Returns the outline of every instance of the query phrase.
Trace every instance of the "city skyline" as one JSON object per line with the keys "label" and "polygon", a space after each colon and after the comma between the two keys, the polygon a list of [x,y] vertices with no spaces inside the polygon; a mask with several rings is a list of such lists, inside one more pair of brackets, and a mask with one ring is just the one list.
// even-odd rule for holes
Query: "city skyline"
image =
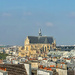
{"label": "city skyline", "polygon": [[1,44],[4,45],[24,45],[24,41],[27,36],[38,36],[39,29],[41,28],[42,32],[42,35],[51,36],[53,36],[56,40],[56,44],[59,45],[74,45],[75,43],[75,34],[74,36],[75,30],[75,11],[74,7],[75,5],[75,1],[71,0],[72,1],[68,0],[64,1],[57,0],[59,1],[53,0],[31,0],[33,1],[27,0],[15,0],[17,1],[13,0],[14,1],[6,0],[0,0],[0,46]]}

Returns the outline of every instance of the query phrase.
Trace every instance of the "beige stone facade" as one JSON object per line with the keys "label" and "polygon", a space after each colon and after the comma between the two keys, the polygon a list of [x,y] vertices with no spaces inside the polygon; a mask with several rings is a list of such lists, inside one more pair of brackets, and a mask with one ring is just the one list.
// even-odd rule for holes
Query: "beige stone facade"
{"label": "beige stone facade", "polygon": [[28,56],[29,57],[38,57],[39,56],[46,57],[48,52],[52,49],[56,49],[56,42],[53,38],[53,37],[46,36],[42,36],[41,31],[41,30],[40,28],[39,35],[40,36],[27,36],[26,40],[25,38],[24,48],[23,48],[18,49],[20,50],[19,52],[19,56],[24,57]]}
{"label": "beige stone facade", "polygon": [[[55,40],[51,43],[53,44],[47,43],[30,43],[30,39],[27,37],[25,40],[24,48],[20,47],[22,48],[19,48],[19,56],[24,57],[28,56],[29,57],[38,57],[39,56],[46,57],[48,52],[51,50],[49,49],[55,49],[56,48],[56,44]],[[34,40],[35,40],[35,39],[34,38]]]}

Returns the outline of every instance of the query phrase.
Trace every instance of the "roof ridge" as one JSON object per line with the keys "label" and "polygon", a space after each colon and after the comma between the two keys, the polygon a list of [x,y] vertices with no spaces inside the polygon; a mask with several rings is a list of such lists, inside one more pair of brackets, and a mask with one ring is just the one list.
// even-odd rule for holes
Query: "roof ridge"
{"label": "roof ridge", "polygon": [[27,36],[30,37],[52,37],[53,39],[53,36]]}

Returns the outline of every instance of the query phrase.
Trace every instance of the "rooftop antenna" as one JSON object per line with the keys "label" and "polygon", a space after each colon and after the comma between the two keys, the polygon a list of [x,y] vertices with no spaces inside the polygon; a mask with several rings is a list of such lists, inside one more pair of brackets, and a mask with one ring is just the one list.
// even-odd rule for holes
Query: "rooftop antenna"
{"label": "rooftop antenna", "polygon": [[42,36],[41,29],[39,31],[39,36]]}

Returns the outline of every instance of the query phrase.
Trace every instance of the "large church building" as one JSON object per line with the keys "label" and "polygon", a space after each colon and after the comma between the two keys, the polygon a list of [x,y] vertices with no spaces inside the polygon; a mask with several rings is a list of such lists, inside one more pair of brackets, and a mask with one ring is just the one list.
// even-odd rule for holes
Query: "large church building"
{"label": "large church building", "polygon": [[27,36],[25,40],[24,48],[20,48],[19,56],[24,57],[28,56],[29,57],[38,57],[39,56],[46,57],[48,52],[52,49],[56,49],[56,43],[54,39],[53,38],[53,37],[46,36],[42,36],[41,31],[41,30],[40,28],[39,35],[40,36]]}

